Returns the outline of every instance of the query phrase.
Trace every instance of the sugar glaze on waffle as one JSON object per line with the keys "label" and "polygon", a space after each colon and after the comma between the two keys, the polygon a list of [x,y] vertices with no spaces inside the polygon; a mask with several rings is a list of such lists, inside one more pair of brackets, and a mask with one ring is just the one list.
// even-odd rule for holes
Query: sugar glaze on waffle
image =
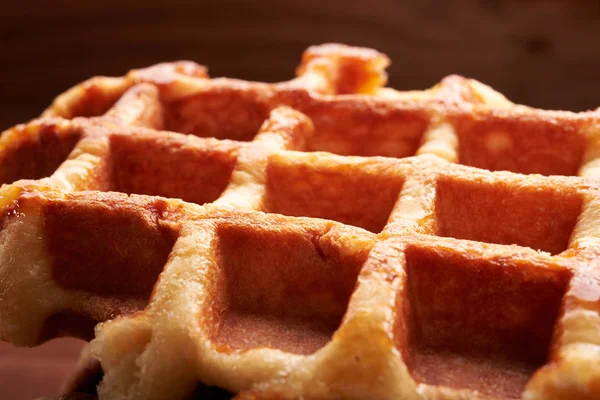
{"label": "sugar glaze on waffle", "polygon": [[190,62],[167,63],[132,71],[122,78],[94,77],[59,96],[40,118],[5,131],[0,138],[0,204],[3,209],[0,234],[0,339],[28,347],[60,335],[92,339],[89,352],[100,361],[104,376],[98,388],[99,399],[187,399],[199,384],[223,388],[243,399],[597,399],[600,395],[600,189],[600,110],[578,113],[539,110],[515,104],[480,82],[452,75],[426,91],[401,92],[385,87],[388,57],[373,50],[330,44],[308,48],[294,80],[272,84],[208,77],[206,68]]}

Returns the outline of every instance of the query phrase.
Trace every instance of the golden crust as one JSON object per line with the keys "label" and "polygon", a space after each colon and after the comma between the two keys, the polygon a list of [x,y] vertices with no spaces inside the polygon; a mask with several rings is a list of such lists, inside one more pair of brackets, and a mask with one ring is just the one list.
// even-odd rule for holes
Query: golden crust
{"label": "golden crust", "polygon": [[[205,68],[190,62],[167,63],[132,71],[120,78],[95,77],[61,94],[38,120],[6,130],[0,138],[0,207],[0,339],[31,346],[61,334],[92,339],[90,351],[100,362],[105,375],[97,390],[100,399],[183,399],[198,392],[198,384],[222,387],[243,399],[528,399],[597,398],[600,394],[600,280],[596,265],[600,251],[598,170],[600,150],[600,111],[577,113],[539,110],[517,105],[481,82],[451,75],[429,90],[401,92],[385,87],[388,58],[375,50],[333,44],[309,47],[293,81],[270,84],[209,77]],[[86,357],[66,390],[80,391],[91,365]]]}

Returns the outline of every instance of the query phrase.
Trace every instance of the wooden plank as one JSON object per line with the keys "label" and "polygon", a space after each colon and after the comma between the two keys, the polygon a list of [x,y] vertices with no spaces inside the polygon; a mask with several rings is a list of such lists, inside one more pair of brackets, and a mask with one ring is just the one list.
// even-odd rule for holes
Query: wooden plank
{"label": "wooden plank", "polygon": [[63,382],[72,371],[78,358],[79,352],[84,343],[78,340],[70,339],[59,339],[47,343],[39,347],[31,349],[25,348],[15,348],[9,344],[0,342],[0,398],[14,400],[29,400],[44,395],[57,395]]}
{"label": "wooden plank", "polygon": [[0,114],[0,126],[4,127],[36,115],[60,92],[79,81],[97,74],[119,75],[130,68],[167,60],[192,59],[210,66],[212,74],[268,81],[288,79],[298,63],[301,52],[307,45],[331,41],[374,47],[389,54],[394,62],[390,71],[391,85],[404,89],[429,87],[445,75],[457,73],[476,78],[490,84],[516,101],[540,107],[580,110],[600,106],[600,92],[596,78],[600,65],[600,48],[595,41],[600,35],[600,3],[589,1],[472,1],[456,0],[440,3],[435,1],[403,2],[384,0],[368,2],[350,2],[336,0],[313,2],[283,1],[279,2],[234,0],[206,3],[177,0],[167,3],[151,0],[131,0],[124,6],[118,0],[108,0],[100,3],[76,2],[53,2],[52,7],[31,7],[31,2],[7,2],[0,16],[0,33],[3,61],[0,65],[0,105],[8,110]]}

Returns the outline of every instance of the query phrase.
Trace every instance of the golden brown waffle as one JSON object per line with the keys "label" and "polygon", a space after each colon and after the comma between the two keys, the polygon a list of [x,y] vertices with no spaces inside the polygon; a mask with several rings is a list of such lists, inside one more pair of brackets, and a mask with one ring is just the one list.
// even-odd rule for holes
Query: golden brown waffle
{"label": "golden brown waffle", "polygon": [[238,393],[238,399],[597,399],[600,394],[600,231],[596,222],[600,214],[600,111],[577,113],[546,111],[516,105],[483,84],[453,75],[427,91],[401,92],[385,88],[387,57],[373,50],[325,44],[307,49],[295,80],[271,84],[208,77],[205,69],[187,61],[134,70],[122,78],[93,78],[60,95],[41,118],[1,134],[0,172],[3,185],[0,196],[3,213],[0,235],[0,339],[28,347],[62,334],[91,339],[91,352],[101,361],[104,377],[98,389],[100,399],[184,399],[200,383]]}

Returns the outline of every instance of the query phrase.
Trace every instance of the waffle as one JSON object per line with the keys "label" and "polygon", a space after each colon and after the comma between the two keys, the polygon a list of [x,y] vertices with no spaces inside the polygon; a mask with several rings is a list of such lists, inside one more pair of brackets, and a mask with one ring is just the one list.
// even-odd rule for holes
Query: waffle
{"label": "waffle", "polygon": [[388,58],[375,50],[331,44],[311,47],[305,52],[295,80],[270,84],[209,77],[205,68],[190,62],[167,63],[132,71],[120,78],[95,77],[63,93],[38,119],[5,131],[0,138],[1,205],[3,209],[0,236],[0,339],[22,346],[33,346],[54,337],[68,335],[91,340],[90,351],[100,361],[104,376],[97,390],[100,399],[185,399],[201,385],[221,388],[243,399],[597,399],[600,395],[600,230],[595,222],[600,214],[600,110],[578,113],[541,110],[514,104],[483,83],[453,75],[425,91],[401,92],[385,87]]}

